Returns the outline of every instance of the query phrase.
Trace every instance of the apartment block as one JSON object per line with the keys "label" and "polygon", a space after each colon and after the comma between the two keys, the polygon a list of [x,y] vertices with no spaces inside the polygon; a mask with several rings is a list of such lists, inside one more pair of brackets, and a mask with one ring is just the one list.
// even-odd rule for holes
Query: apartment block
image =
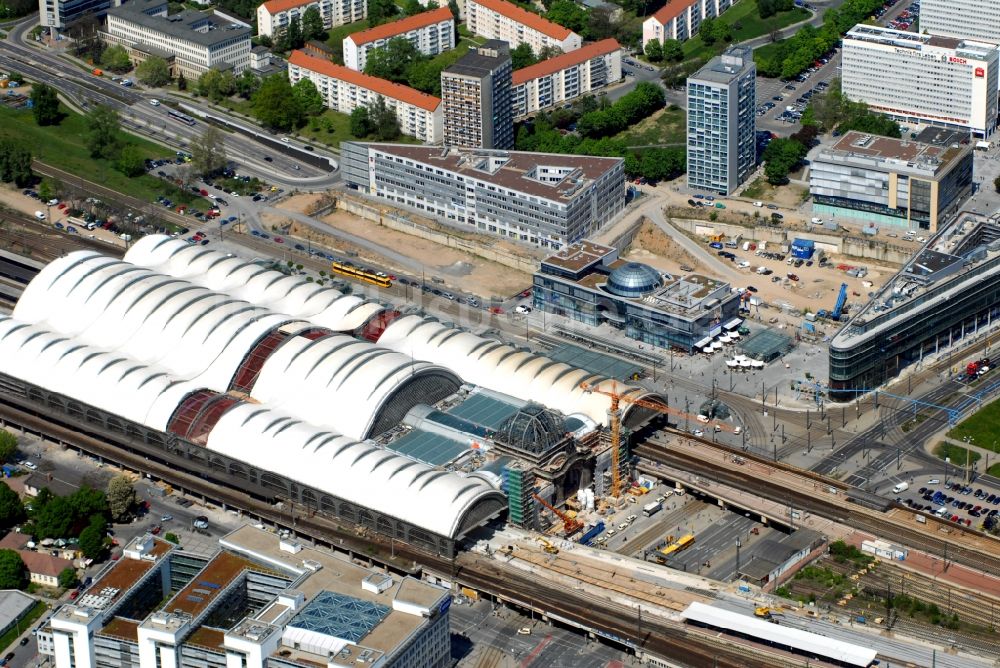
{"label": "apartment block", "polygon": [[442,115],[440,99],[409,87],[364,74],[321,58],[297,50],[292,52],[288,60],[288,77],[293,85],[303,78],[309,78],[319,91],[328,107],[345,114],[350,114],[356,108],[369,105],[381,96],[389,108],[394,110],[402,133],[419,139],[427,143],[440,143],[442,136]]}
{"label": "apartment block", "polygon": [[444,140],[447,145],[467,148],[506,149],[513,147],[512,70],[507,42],[489,40],[482,47],[473,48],[458,61],[441,73],[444,127]]}
{"label": "apartment block", "polygon": [[343,142],[341,146],[341,169],[347,185],[379,201],[406,208],[453,226],[495,235],[529,245],[556,249],[592,234],[621,214],[626,204],[623,159],[527,152],[445,149],[410,145]]}
{"label": "apartment block", "polygon": [[367,0],[270,0],[257,7],[258,35],[275,38],[283,32],[294,19],[300,20],[307,8],[316,7],[319,11],[326,29],[362,20],[367,17]]}
{"label": "apartment block", "polygon": [[732,5],[732,0],[669,0],[664,6],[643,22],[643,32],[642,41],[643,49],[651,39],[658,39],[661,43],[668,39],[684,41],[696,35],[703,19],[718,17]]}
{"label": "apartment block", "polygon": [[514,118],[519,119],[536,112],[541,111],[596,91],[607,85],[620,81],[622,77],[622,50],[616,39],[609,38],[512,72]]}
{"label": "apartment block", "polygon": [[250,66],[251,30],[211,11],[201,12],[186,10],[168,15],[168,3],[164,0],[133,0],[109,11],[105,30],[100,33],[105,42],[125,46],[133,62],[141,62],[151,55],[164,58],[175,76],[181,73],[193,80],[210,69],[230,69],[237,75]]}
{"label": "apartment block", "polygon": [[700,70],[687,79],[688,122],[687,133],[688,167],[687,174],[689,187],[729,195],[746,180],[754,168],[756,157],[755,131],[755,82],[756,70],[751,49],[746,47],[730,47],[720,56],[714,58]]}
{"label": "apartment block", "polygon": [[453,14],[446,6],[382,25],[350,35],[343,40],[343,58],[346,66],[357,71],[364,71],[368,54],[371,50],[385,46],[388,41],[395,38],[404,38],[410,41],[416,50],[425,56],[434,56],[455,47],[455,26]]}
{"label": "apartment block", "polygon": [[859,24],[849,31],[843,41],[842,70],[842,91],[851,100],[866,102],[871,109],[903,122],[922,123],[966,131],[985,138],[997,128],[997,102],[999,53],[996,45],[968,40],[907,32]]}
{"label": "apartment block", "polygon": [[467,0],[465,4],[466,25],[471,32],[489,39],[508,42],[513,49],[523,43],[529,44],[536,55],[546,48],[559,48],[564,54],[581,47],[582,41],[579,35],[566,28],[504,0]]}

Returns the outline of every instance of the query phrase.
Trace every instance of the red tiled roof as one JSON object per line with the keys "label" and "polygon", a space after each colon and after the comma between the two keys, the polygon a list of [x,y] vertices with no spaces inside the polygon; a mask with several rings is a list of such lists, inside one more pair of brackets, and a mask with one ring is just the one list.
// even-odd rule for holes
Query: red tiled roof
{"label": "red tiled roof", "polygon": [[358,46],[381,39],[387,39],[397,35],[401,35],[413,30],[433,25],[448,20],[453,20],[453,16],[449,7],[445,6],[433,10],[424,12],[396,21],[384,24],[349,35],[348,39]]}
{"label": "red tiled roof", "polygon": [[25,547],[25,546],[32,538],[28,535],[19,533],[11,530],[0,542],[0,549],[6,549],[19,550]]}
{"label": "red tiled roof", "polygon": [[576,50],[556,56],[527,67],[514,71],[512,77],[512,85],[518,85],[537,78],[551,74],[602,55],[608,54],[621,48],[616,39],[608,38],[582,47]]}
{"label": "red tiled roof", "polygon": [[269,0],[262,5],[271,15],[290,10],[297,7],[307,6],[317,0]]}
{"label": "red tiled roof", "polygon": [[336,64],[328,60],[311,56],[299,50],[294,50],[287,59],[290,64],[365,88],[381,95],[431,111],[435,111],[442,104],[440,99],[409,87],[358,72]]}
{"label": "red tiled roof", "polygon": [[48,554],[25,550],[21,550],[19,553],[29,573],[53,577],[57,577],[65,568],[72,567],[72,562],[68,560],[52,556]]}
{"label": "red tiled roof", "polygon": [[682,13],[688,7],[694,4],[694,2],[687,2],[684,0],[669,0],[664,6],[651,16],[662,25],[664,25]]}
{"label": "red tiled roof", "polygon": [[571,30],[541,17],[505,0],[473,0],[476,4],[498,13],[526,26],[557,40],[564,40],[572,34]]}

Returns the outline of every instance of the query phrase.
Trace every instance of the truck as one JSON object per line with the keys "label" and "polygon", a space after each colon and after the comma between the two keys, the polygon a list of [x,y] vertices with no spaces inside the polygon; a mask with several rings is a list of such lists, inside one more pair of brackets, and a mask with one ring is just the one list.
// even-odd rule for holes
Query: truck
{"label": "truck", "polygon": [[897,494],[903,492],[909,488],[909,484],[906,482],[900,482],[893,487],[893,493]]}
{"label": "truck", "polygon": [[579,539],[579,544],[590,545],[595,538],[605,531],[605,524],[603,520],[600,520],[592,527],[585,532]]}
{"label": "truck", "polygon": [[648,517],[654,515],[662,509],[662,503],[654,501],[643,506],[642,513],[644,517]]}

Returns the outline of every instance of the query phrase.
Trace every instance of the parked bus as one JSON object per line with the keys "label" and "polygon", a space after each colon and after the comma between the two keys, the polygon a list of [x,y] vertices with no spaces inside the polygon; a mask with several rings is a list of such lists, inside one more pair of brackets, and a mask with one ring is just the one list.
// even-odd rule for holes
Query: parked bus
{"label": "parked bus", "polygon": [[392,287],[391,280],[387,277],[378,275],[378,273],[371,271],[345,263],[335,261],[331,263],[331,271],[340,275],[369,283],[384,288]]}

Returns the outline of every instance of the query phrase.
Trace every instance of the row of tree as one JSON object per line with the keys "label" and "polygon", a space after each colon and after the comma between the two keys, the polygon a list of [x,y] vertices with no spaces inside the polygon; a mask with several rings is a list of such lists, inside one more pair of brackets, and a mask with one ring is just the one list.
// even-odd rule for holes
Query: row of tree
{"label": "row of tree", "polygon": [[823,18],[823,25],[819,28],[810,25],[802,26],[792,37],[775,42],[773,46],[763,50],[757,49],[754,54],[758,72],[761,76],[787,78],[796,76],[812,65],[815,61],[838,44],[842,36],[852,27],[870,17],[875,10],[884,4],[884,0],[846,0],[841,6],[826,11]]}
{"label": "row of tree", "polygon": [[634,89],[606,108],[588,112],[582,115],[577,123],[577,131],[585,138],[597,139],[617,134],[665,106],[665,94],[663,88],[651,82],[640,82]]}
{"label": "row of tree", "polygon": [[775,15],[780,12],[788,11],[794,8],[794,0],[757,0],[758,13],[761,18],[767,18]]}
{"label": "row of tree", "polygon": [[18,187],[27,187],[33,180],[34,176],[31,170],[32,155],[30,148],[21,141],[15,138],[7,136],[0,136],[0,182],[7,183],[13,183]]}
{"label": "row of tree", "polygon": [[657,63],[665,61],[672,62],[678,62],[683,60],[684,55],[682,45],[678,40],[672,39],[663,40],[662,45],[659,38],[652,38],[646,45],[645,50],[645,54],[650,62]]}
{"label": "row of tree", "polygon": [[314,40],[326,41],[327,37],[327,32],[324,26],[322,17],[317,6],[313,5],[307,8],[301,17],[293,17],[288,26],[273,44],[275,51],[285,52],[301,48],[307,41]]}
{"label": "row of tree", "polygon": [[843,133],[853,130],[869,134],[901,139],[902,133],[898,123],[883,115],[871,111],[866,103],[849,100],[842,92],[841,80],[836,77],[826,91],[813,97],[803,114],[802,121],[803,126],[817,126],[820,130],[827,131],[837,130]]}
{"label": "row of tree", "polygon": [[357,138],[366,138],[373,136],[380,141],[391,141],[397,139],[401,134],[397,116],[393,110],[389,108],[382,96],[377,96],[374,101],[367,106],[360,106],[354,109],[350,116],[350,130],[352,135]]}
{"label": "row of tree", "polygon": [[303,79],[292,86],[284,73],[277,73],[264,79],[251,97],[253,115],[264,125],[272,129],[285,131],[301,127],[309,117],[317,116],[325,110],[325,104],[323,98],[310,79]]}

